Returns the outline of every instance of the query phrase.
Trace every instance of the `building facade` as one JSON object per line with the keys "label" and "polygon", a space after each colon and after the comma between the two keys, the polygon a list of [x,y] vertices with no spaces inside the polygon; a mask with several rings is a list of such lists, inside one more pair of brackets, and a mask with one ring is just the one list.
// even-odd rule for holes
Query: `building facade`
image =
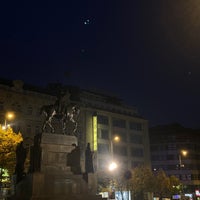
{"label": "building facade", "polygon": [[179,180],[183,183],[184,189],[183,187],[185,193],[189,192],[194,194],[195,190],[199,191],[200,187],[200,142],[199,144],[200,138],[200,130],[196,130],[185,128],[178,124],[174,124],[170,125],[166,125],[154,127],[150,128],[149,132],[150,138],[150,144],[151,156],[152,168],[155,170],[159,169],[163,169],[168,175],[174,175],[179,178]]}
{"label": "building facade", "polygon": [[[32,145],[33,139],[35,135],[41,132],[42,124],[44,120],[44,116],[41,115],[40,110],[43,105],[48,105],[53,104],[56,100],[58,91],[62,88],[67,88],[71,95],[70,97],[72,102],[78,104],[81,112],[78,121],[78,128],[77,130],[79,145],[82,150],[82,170],[84,173],[84,153],[87,143],[90,143],[91,149],[94,153],[94,171],[100,174],[105,172],[108,168],[109,163],[112,158],[116,160],[120,169],[130,169],[136,166],[141,165],[150,166],[150,158],[148,128],[148,121],[139,115],[136,108],[124,105],[120,99],[114,96],[108,95],[94,91],[91,91],[71,86],[62,86],[59,84],[49,84],[46,88],[42,88],[25,84],[20,80],[8,81],[10,80],[1,80],[0,85],[0,119],[2,124],[4,123],[6,111],[15,111],[15,119],[8,121],[15,132],[21,132],[27,145],[28,146]],[[55,120],[53,122],[56,129],[61,131],[60,123]],[[116,135],[120,138],[119,143],[113,140]]]}

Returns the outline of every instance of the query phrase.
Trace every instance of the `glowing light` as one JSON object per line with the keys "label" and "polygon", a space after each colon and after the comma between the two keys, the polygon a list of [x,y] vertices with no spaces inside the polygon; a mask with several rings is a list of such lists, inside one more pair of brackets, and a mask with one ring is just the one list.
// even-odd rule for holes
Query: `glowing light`
{"label": "glowing light", "polygon": [[5,126],[6,125],[2,126],[2,129],[5,130],[9,127],[10,127],[10,124],[8,124]]}
{"label": "glowing light", "polygon": [[182,150],[181,153],[183,156],[187,156],[188,152],[186,150]]}
{"label": "glowing light", "polygon": [[115,136],[113,140],[116,142],[119,142],[120,141],[120,137],[119,136]]}
{"label": "glowing light", "polygon": [[13,112],[7,112],[5,118],[9,120],[13,119],[15,115],[14,114]]}
{"label": "glowing light", "polygon": [[11,126],[8,124],[7,125],[7,120],[12,120],[15,116],[14,112],[7,112],[5,115],[5,119],[4,126],[2,126],[2,129],[5,130],[9,127]]}
{"label": "glowing light", "polygon": [[89,25],[90,24],[90,20],[88,19],[84,21],[84,25]]}
{"label": "glowing light", "polygon": [[109,170],[112,171],[116,169],[117,168],[117,164],[114,162],[112,162],[109,166]]}

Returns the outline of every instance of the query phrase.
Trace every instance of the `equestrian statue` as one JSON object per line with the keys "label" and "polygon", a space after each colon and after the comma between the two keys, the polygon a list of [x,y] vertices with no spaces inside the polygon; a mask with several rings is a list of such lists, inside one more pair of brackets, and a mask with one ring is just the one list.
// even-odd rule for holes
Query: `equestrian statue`
{"label": "equestrian statue", "polygon": [[67,130],[67,125],[70,123],[74,124],[73,125],[73,129],[70,133],[68,132],[67,134],[70,135],[75,135],[76,133],[77,128],[78,124],[77,122],[80,111],[79,107],[71,102],[70,99],[70,94],[67,90],[65,93],[61,93],[57,98],[57,99],[54,104],[47,105],[43,105],[40,110],[40,114],[44,114],[45,115],[45,119],[42,128],[42,130],[44,133],[47,127],[47,126],[51,129],[51,133],[55,133],[55,129],[52,124],[52,120],[55,118],[56,118],[61,121],[62,127],[62,133],[65,134]]}

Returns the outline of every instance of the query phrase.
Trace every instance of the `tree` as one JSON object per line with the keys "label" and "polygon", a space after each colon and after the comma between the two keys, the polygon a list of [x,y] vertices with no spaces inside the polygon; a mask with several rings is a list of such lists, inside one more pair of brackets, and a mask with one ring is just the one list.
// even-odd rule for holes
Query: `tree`
{"label": "tree", "polygon": [[170,183],[170,191],[169,191],[172,197],[173,194],[177,194],[180,193],[180,183],[181,185],[180,180],[175,176],[173,175],[169,177]]}
{"label": "tree", "polygon": [[154,181],[153,174],[150,168],[148,167],[143,166],[139,166],[139,167],[134,168],[132,172],[131,184],[130,186],[131,192],[134,197],[134,199],[143,199],[144,195],[149,192],[153,192],[154,190]]}
{"label": "tree", "polygon": [[13,132],[12,128],[8,127],[8,128],[4,130],[0,124],[0,168],[3,169],[7,169],[9,173],[9,174],[13,174],[14,170],[15,164],[16,153],[15,153],[17,145],[23,140],[21,133],[17,133],[19,134]]}
{"label": "tree", "polygon": [[178,187],[180,184],[180,182],[178,178],[174,176],[167,176],[165,172],[161,169],[162,170],[158,170],[155,174],[154,181],[155,179],[155,191],[154,191],[157,196],[161,199],[163,198],[161,197],[170,197],[178,192]]}
{"label": "tree", "polygon": [[170,182],[169,178],[161,168],[160,170],[159,170],[156,172],[154,177],[155,181],[155,191],[154,191],[157,197],[158,196],[161,200],[162,198],[163,197],[167,197],[169,194]]}

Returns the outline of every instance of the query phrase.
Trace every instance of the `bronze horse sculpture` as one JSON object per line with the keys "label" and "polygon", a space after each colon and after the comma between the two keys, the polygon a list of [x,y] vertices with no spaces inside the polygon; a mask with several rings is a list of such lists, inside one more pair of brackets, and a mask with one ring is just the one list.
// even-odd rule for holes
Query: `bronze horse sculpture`
{"label": "bronze horse sculpture", "polygon": [[51,134],[55,132],[55,129],[52,124],[52,120],[55,118],[59,119],[60,120],[62,124],[62,129],[64,135],[66,132],[67,125],[70,121],[71,122],[74,124],[74,129],[73,127],[72,133],[67,133],[69,134],[73,134],[74,136],[77,129],[78,124],[77,121],[80,111],[79,107],[76,105],[71,104],[64,106],[66,105],[62,105],[62,109],[59,110],[57,105],[56,104],[52,104],[50,105],[46,105],[42,106],[40,110],[40,114],[44,114],[45,115],[45,119],[42,128],[43,133],[46,129],[48,125],[51,130]]}

